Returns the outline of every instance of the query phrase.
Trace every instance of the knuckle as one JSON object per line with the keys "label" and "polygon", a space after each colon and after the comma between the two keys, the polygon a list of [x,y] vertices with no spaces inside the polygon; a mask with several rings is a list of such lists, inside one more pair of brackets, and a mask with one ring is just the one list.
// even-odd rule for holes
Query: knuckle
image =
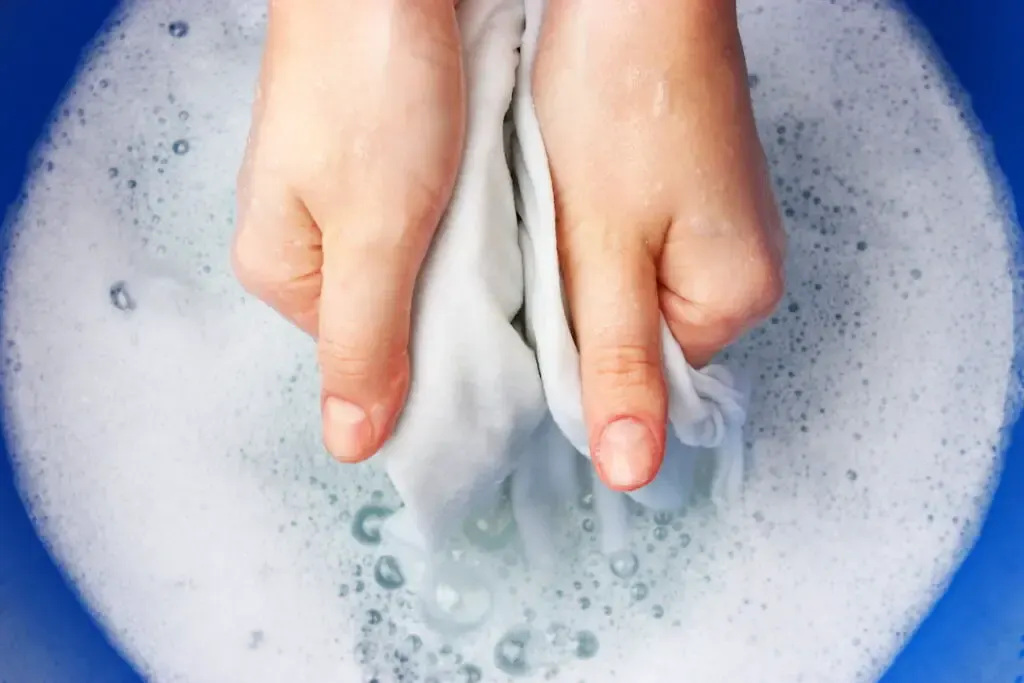
{"label": "knuckle", "polygon": [[337,379],[352,379],[359,380],[374,376],[377,372],[378,364],[371,349],[361,345],[349,343],[335,338],[320,338],[317,347],[317,356],[320,367],[325,374]]}
{"label": "knuckle", "polygon": [[741,301],[754,317],[759,318],[769,315],[775,308],[782,298],[784,289],[782,267],[766,255],[755,261],[749,272],[749,277],[744,279],[745,285],[738,294]]}
{"label": "knuckle", "polygon": [[587,372],[610,389],[640,386],[645,385],[660,373],[660,357],[649,348],[641,345],[620,345],[588,349],[581,353],[581,359]]}
{"label": "knuckle", "polygon": [[702,308],[708,325],[721,327],[733,331],[740,331],[751,323],[758,321],[771,314],[783,296],[783,274],[780,266],[770,257],[763,255],[750,260],[737,269],[738,277],[728,279],[720,288],[716,297]]}
{"label": "knuckle", "polygon": [[267,275],[261,266],[261,262],[246,236],[246,231],[239,229],[235,237],[231,251],[231,264],[234,275],[245,290],[257,296],[267,293],[269,283]]}
{"label": "knuckle", "polygon": [[382,354],[380,345],[366,342],[354,342],[334,337],[320,337],[317,346],[317,358],[325,381],[337,383],[377,384],[389,377],[398,376],[404,366],[406,358],[405,353],[388,351]]}

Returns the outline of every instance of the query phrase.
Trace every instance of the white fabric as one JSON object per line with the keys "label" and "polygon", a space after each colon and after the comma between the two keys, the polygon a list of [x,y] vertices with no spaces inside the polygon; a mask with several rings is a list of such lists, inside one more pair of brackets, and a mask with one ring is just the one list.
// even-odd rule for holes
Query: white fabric
{"label": "white fabric", "polygon": [[414,307],[411,392],[394,434],[378,455],[415,523],[402,522],[407,530],[417,529],[431,546],[439,542],[471,508],[495,497],[502,482],[513,472],[516,457],[547,413],[534,354],[511,322],[523,305],[524,282],[512,183],[506,153],[509,130],[503,122],[511,101],[523,19],[522,3],[513,0],[463,0],[458,6],[467,88],[467,129],[462,164],[451,201],[420,276]]}
{"label": "white fabric", "polygon": [[[551,180],[529,85],[545,1],[538,0],[460,0],[458,15],[462,34],[469,106],[469,121],[462,167],[453,199],[422,276],[414,324],[412,392],[401,422],[382,455],[406,509],[388,526],[394,534],[419,544],[435,545],[475,506],[495,501],[503,478],[512,476],[512,506],[528,556],[538,557],[551,550],[548,532],[550,503],[576,491],[574,450],[589,457],[582,407],[578,354],[569,332],[558,264]],[[698,372],[690,368],[667,328],[663,325],[664,365],[670,393],[670,437],[663,466],[652,484],[629,494],[637,503],[658,509],[679,509],[689,501],[698,449],[710,449],[717,463],[710,496],[719,504],[740,491],[744,467],[742,429],[746,413],[745,397],[728,369],[717,364]],[[595,478],[595,506],[601,522],[603,550],[610,553],[628,545],[628,510],[623,495],[607,489]],[[526,342],[514,328],[512,320],[525,301]],[[515,133],[510,141],[506,117],[510,104]],[[512,157],[518,192],[514,195],[508,156]],[[410,539],[417,527],[424,538]],[[516,207],[522,220],[517,229]]]}

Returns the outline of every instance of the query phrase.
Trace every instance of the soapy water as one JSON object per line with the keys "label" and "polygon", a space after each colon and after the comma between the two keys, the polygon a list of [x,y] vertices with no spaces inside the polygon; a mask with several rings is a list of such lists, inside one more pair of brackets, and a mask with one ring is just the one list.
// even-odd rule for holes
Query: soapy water
{"label": "soapy water", "polygon": [[551,521],[562,533],[563,563],[544,572],[526,571],[506,500],[474,515],[438,568],[419,568],[381,536],[381,524],[400,506],[378,466],[339,467],[320,446],[316,372],[311,342],[239,289],[228,270],[235,172],[242,153],[265,21],[260,0],[133,2],[98,41],[44,139],[14,228],[3,297],[4,387],[17,481],[41,535],[111,636],[146,676],[155,681],[412,681],[432,683],[540,679],[573,681],[873,681],[941,590],[976,531],[996,476],[1007,395],[1016,406],[1010,219],[957,95],[898,10],[885,3],[742,0],[741,19],[758,121],[790,236],[787,298],[774,317],[730,352],[759,371],[747,436],[753,467],[742,501],[723,511],[701,504],[673,515],[633,509],[630,551],[601,554],[592,491]]}

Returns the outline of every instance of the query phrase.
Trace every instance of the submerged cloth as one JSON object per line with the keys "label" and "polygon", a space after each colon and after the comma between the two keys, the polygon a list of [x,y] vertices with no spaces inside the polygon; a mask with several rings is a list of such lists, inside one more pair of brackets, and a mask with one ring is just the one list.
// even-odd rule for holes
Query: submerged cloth
{"label": "submerged cloth", "polygon": [[[511,477],[511,506],[529,557],[550,550],[548,511],[559,498],[574,495],[577,454],[589,455],[582,403],[578,353],[569,329],[557,256],[554,207],[546,154],[532,101],[531,76],[546,1],[534,0],[461,0],[457,12],[463,40],[468,99],[468,128],[462,165],[453,197],[422,274],[413,327],[412,389],[396,432],[381,454],[405,508],[389,525],[398,536],[425,549],[434,548],[474,509],[495,502],[505,478]],[[652,509],[673,510],[683,507],[691,497],[695,462],[703,449],[716,460],[710,498],[719,504],[740,492],[744,467],[742,432],[747,402],[732,372],[720,364],[694,371],[663,322],[663,360],[669,392],[670,430],[664,463],[653,483],[626,495],[609,490],[595,478],[594,495],[604,550],[611,553],[628,545],[627,496]],[[513,321],[521,309],[526,316],[522,335]]]}

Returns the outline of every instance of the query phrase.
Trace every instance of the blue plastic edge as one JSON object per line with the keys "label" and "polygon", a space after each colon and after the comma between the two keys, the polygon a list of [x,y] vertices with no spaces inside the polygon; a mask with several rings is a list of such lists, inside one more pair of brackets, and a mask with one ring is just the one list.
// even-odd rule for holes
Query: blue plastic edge
{"label": "blue plastic edge", "polygon": [[[883,683],[973,683],[984,679],[985,658],[1002,648],[1019,660],[1024,653],[1021,635],[1006,643],[1007,633],[1024,632],[1024,613],[1009,613],[1005,589],[1015,584],[1024,594],[1024,460],[1015,444],[1024,443],[1024,422],[1013,427],[1003,473],[978,541],[944,594],[883,678]],[[0,92],[15,96],[0,108],[0,207],[18,200],[28,155],[75,68],[81,52],[117,4],[112,0],[54,3],[28,1],[0,3]],[[1013,0],[965,0],[961,2],[906,0],[906,4],[926,23],[938,48],[971,95],[974,110],[994,144],[998,162],[1014,190],[1016,206],[1024,206],[1024,3]],[[26,618],[27,636],[37,638],[51,654],[57,671],[65,659],[90,683],[128,683],[142,680],[122,659],[90,617],[36,536],[17,494],[5,446],[0,465],[0,592],[9,581],[33,596],[31,618]],[[1019,669],[1007,683],[1024,683],[1023,663]],[[3,549],[28,550],[17,556]],[[42,50],[39,36],[47,36]],[[971,48],[984,43],[983,51]]]}

